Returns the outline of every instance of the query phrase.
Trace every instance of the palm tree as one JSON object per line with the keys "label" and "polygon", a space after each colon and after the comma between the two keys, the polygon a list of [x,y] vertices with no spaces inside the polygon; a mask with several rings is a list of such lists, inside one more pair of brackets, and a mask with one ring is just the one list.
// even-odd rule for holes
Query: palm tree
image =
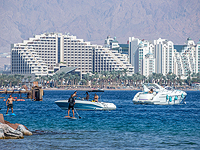
{"label": "palm tree", "polygon": [[97,88],[97,84],[99,80],[99,76],[96,72],[94,76],[95,81],[95,85]]}
{"label": "palm tree", "polygon": [[9,82],[9,86],[12,87],[12,83],[15,79],[13,75],[9,75],[7,78],[8,82]]}
{"label": "palm tree", "polygon": [[0,76],[0,84],[1,86],[5,86],[5,83],[7,75],[3,74]]}
{"label": "palm tree", "polygon": [[127,69],[125,69],[121,72],[125,73],[122,75],[126,75],[127,73]]}
{"label": "palm tree", "polygon": [[87,85],[87,81],[84,79],[82,79],[81,82],[83,85]]}
{"label": "palm tree", "polygon": [[29,87],[30,89],[30,83],[32,76],[28,76],[27,79],[28,77]]}
{"label": "palm tree", "polygon": [[42,81],[42,85],[44,88],[46,81],[46,76],[41,76],[40,78]]}
{"label": "palm tree", "polygon": [[192,71],[188,70],[187,75],[190,77],[191,72]]}
{"label": "palm tree", "polygon": [[59,79],[60,82],[62,87],[63,83],[65,74],[66,73],[62,72],[58,75]]}
{"label": "palm tree", "polygon": [[157,77],[159,80],[159,85],[162,85],[162,81],[163,75],[164,74],[160,73],[156,75],[158,76]]}
{"label": "palm tree", "polygon": [[55,73],[52,77],[53,83],[53,87],[55,87],[53,88],[58,87],[58,75],[56,74]]}
{"label": "palm tree", "polygon": [[77,74],[75,74],[75,85],[79,85],[78,84],[80,80],[80,76]]}
{"label": "palm tree", "polygon": [[180,75],[177,79],[177,81],[178,85],[182,86],[182,81],[180,77]]}
{"label": "palm tree", "polygon": [[191,71],[190,70],[187,72],[188,76],[186,80],[189,86],[190,86],[191,82],[191,78],[190,77]]}
{"label": "palm tree", "polygon": [[85,79],[87,83],[88,86],[89,80],[89,73],[83,75],[83,79]]}
{"label": "palm tree", "polygon": [[47,81],[49,82],[46,82],[50,84],[46,86],[50,87],[50,85],[51,81],[52,83],[52,76],[47,75]]}
{"label": "palm tree", "polygon": [[151,77],[152,81],[150,82],[154,83],[155,82],[156,84],[157,78],[157,74],[156,73],[152,73]]}
{"label": "palm tree", "polygon": [[177,76],[174,74],[173,75],[172,73],[171,78],[173,82],[174,87],[176,88],[176,83],[177,79],[176,81]]}
{"label": "palm tree", "polygon": [[163,76],[164,83],[166,86],[167,80],[166,76]]}

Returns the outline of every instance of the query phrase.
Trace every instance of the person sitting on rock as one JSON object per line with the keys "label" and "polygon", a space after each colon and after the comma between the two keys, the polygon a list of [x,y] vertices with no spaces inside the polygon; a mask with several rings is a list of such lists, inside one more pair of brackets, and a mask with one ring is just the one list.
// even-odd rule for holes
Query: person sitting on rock
{"label": "person sitting on rock", "polygon": [[13,114],[13,101],[15,101],[12,97],[12,95],[9,95],[9,97],[6,102],[7,110],[6,114],[8,114],[9,108],[11,108]]}

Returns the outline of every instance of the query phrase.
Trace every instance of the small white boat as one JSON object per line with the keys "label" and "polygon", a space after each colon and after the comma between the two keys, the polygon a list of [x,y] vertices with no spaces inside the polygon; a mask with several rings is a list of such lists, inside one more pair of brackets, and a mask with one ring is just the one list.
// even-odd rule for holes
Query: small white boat
{"label": "small white boat", "polygon": [[[77,110],[108,110],[106,111],[114,110],[116,109],[116,105],[112,103],[100,102],[96,102],[84,100],[84,98],[80,99],[81,100],[77,99],[76,98],[74,108]],[[68,104],[69,106],[68,100],[57,100],[59,101],[55,101],[55,102],[61,109],[66,110],[68,109]],[[102,90],[93,90],[91,91],[87,91],[90,92],[105,92]]]}
{"label": "small white boat", "polygon": [[[176,90],[170,87],[166,87],[164,88],[161,86],[155,83],[147,83],[143,84],[143,91],[141,92],[139,92],[134,96],[133,101],[134,104],[148,104],[165,105],[171,105],[185,103],[185,99],[187,94],[186,92],[180,90]],[[152,89],[154,91],[151,93],[148,92]]]}

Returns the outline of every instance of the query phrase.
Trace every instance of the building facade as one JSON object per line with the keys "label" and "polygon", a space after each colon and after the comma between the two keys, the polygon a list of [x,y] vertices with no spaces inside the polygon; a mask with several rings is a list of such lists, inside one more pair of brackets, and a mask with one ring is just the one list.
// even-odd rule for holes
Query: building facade
{"label": "building facade", "polygon": [[[167,41],[169,40],[158,38],[160,39],[152,41],[142,40],[133,37],[129,37],[129,63],[130,63],[135,66],[134,67],[134,72],[137,73],[147,76],[151,75],[153,73],[163,73],[161,74],[166,75],[169,73],[173,73],[177,75],[177,76],[181,76],[185,77],[188,76],[188,73],[192,74],[193,73],[198,73],[200,69],[200,42],[198,42],[196,46],[195,42],[189,38],[187,40],[185,45],[174,45],[172,41]],[[148,64],[151,59],[152,64],[151,69],[149,68]],[[179,50],[178,50],[174,48],[179,48]]]}
{"label": "building facade", "polygon": [[198,71],[199,73],[200,71],[200,39],[198,43],[197,41],[196,49],[197,53],[197,61],[198,67],[197,65]]}
{"label": "building facade", "polygon": [[93,72],[97,72],[115,70],[120,70],[127,69],[131,73],[133,73],[133,67],[129,64],[127,60],[122,59],[123,55],[115,51],[112,51],[100,45],[93,45],[89,43],[91,42],[86,42],[82,39],[77,39],[76,36],[70,35],[68,34],[64,35],[60,33],[45,33],[40,35],[36,35],[34,38],[30,38],[27,40],[25,40],[21,43],[17,43],[12,46],[11,51],[12,58],[11,61],[11,74],[29,74],[42,75],[40,76],[47,75],[52,75],[62,67],[76,67],[78,72],[79,70],[83,74]]}

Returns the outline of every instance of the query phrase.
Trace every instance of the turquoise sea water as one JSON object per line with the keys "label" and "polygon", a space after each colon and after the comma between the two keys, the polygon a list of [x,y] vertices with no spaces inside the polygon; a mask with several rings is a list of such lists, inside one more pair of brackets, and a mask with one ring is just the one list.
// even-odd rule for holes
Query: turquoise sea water
{"label": "turquoise sea water", "polygon": [[[0,149],[80,149],[200,149],[200,91],[187,91],[186,105],[163,106],[155,105],[134,105],[132,100],[137,91],[105,91],[101,98],[102,101],[114,103],[117,107],[117,109],[113,111],[77,111],[82,118],[77,120],[63,119],[67,112],[60,109],[54,102],[57,100],[68,99],[69,97],[74,91],[45,91],[44,94],[43,101],[37,102],[29,100],[14,103],[14,112],[17,116],[4,116],[5,120],[15,123],[20,123],[28,127],[33,132],[33,136],[25,136],[24,139],[10,140],[0,140]],[[5,114],[6,110],[5,102],[0,100],[1,113]],[[77,95],[81,94],[79,90]]]}

